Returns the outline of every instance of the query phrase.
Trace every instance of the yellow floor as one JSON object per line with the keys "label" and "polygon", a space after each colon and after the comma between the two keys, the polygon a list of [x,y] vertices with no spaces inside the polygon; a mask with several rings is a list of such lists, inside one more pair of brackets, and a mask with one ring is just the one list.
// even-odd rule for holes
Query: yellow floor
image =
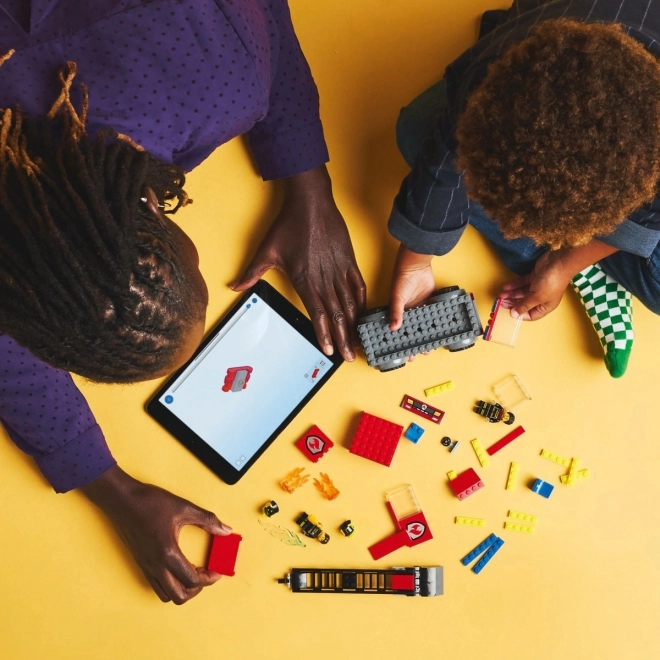
{"label": "yellow floor", "polygon": [[[139,478],[160,485],[213,510],[244,536],[235,578],[226,578],[182,608],[160,604],[109,527],[78,493],[56,497],[30,462],[4,436],[0,443],[0,592],[0,657],[12,660],[67,660],[180,659],[399,658],[641,659],[660,657],[660,575],[656,504],[660,497],[655,375],[660,371],[656,342],[660,321],[638,304],[635,308],[636,344],[627,375],[617,382],[607,376],[597,340],[573,295],[568,293],[558,310],[542,322],[524,325],[515,349],[480,342],[475,349],[454,355],[442,350],[386,376],[369,368],[363,360],[344,366],[238,485],[227,487],[145,415],[143,405],[155,388],[153,383],[127,387],[82,386],[121,466]],[[477,17],[495,0],[333,0],[290,0],[295,24],[320,89],[336,197],[348,222],[373,306],[386,303],[395,245],[384,228],[388,212],[406,167],[395,149],[393,129],[399,107],[441,76],[444,66],[476,38]],[[221,147],[190,179],[195,205],[179,215],[198,245],[211,296],[209,320],[215,321],[236,299],[225,284],[239,272],[273,214],[277,194],[255,176],[240,139]],[[380,560],[379,565],[444,565],[446,595],[437,599],[292,594],[274,581],[293,566],[372,567],[367,547],[393,531],[381,494],[402,483],[412,483],[434,533],[433,541]],[[432,400],[447,413],[440,429],[429,429],[416,446],[403,439],[390,469],[350,455],[346,449],[357,412],[364,410],[406,425],[420,420],[397,407],[404,392],[422,398],[424,388],[452,379],[456,389]],[[534,397],[518,414],[528,432],[481,469],[468,440],[478,436],[486,446],[505,433],[501,425],[489,425],[470,411],[475,399],[489,396],[491,384],[511,372],[519,375]],[[510,277],[478,234],[469,229],[456,251],[435,263],[438,287],[457,284],[474,293],[483,319],[499,286]],[[343,491],[337,501],[324,502],[310,485],[288,496],[276,482],[293,467],[306,464],[292,443],[315,422],[338,444],[319,464]],[[346,540],[335,531],[328,546],[287,547],[266,534],[258,524],[258,506],[273,497],[281,504],[277,523],[287,526],[302,509],[317,515],[332,532],[347,517],[356,522],[357,534]],[[475,576],[458,560],[493,530],[507,540],[505,546],[481,575]],[[580,458],[593,476],[569,489],[557,483],[563,468],[539,458],[541,448]],[[463,503],[455,499],[446,487],[446,471],[476,467],[487,487]],[[533,537],[501,529],[509,508],[539,516]],[[209,542],[204,533],[186,528],[182,542],[191,559],[202,563]],[[556,484],[555,494],[546,502],[524,486],[535,475]],[[520,483],[513,493],[504,490],[510,460],[521,462]],[[461,528],[452,523],[456,514],[486,518],[486,529]],[[452,458],[438,441],[446,433],[464,444]],[[288,283],[275,272],[266,278],[298,303]]]}

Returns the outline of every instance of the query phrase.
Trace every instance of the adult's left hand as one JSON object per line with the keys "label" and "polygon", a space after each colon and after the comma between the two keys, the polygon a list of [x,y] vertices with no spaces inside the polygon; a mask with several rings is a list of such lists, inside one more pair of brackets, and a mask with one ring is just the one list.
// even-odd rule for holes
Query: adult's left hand
{"label": "adult's left hand", "polygon": [[229,285],[234,291],[243,291],[252,286],[271,268],[276,268],[288,276],[309,313],[320,345],[326,355],[332,355],[335,345],[347,361],[355,360],[353,348],[357,341],[355,333],[356,322],[365,307],[366,286],[358,268],[346,224],[333,199],[330,178],[324,166],[284,180],[286,187],[285,200],[280,211],[258,249],[254,258],[242,276]]}

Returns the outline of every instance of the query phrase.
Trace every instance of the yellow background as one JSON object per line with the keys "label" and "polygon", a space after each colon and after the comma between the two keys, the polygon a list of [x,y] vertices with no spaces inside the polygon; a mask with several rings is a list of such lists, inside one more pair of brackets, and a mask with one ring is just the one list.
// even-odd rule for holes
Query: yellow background
{"label": "yellow background", "polygon": [[[160,603],[105,520],[77,493],[56,497],[30,461],[3,436],[0,442],[0,657],[12,659],[189,659],[380,658],[645,659],[659,657],[660,575],[656,504],[659,498],[657,422],[658,320],[638,303],[635,308],[636,343],[628,373],[619,382],[607,377],[596,336],[571,292],[556,312],[542,322],[524,325],[515,349],[479,342],[475,349],[454,355],[442,350],[386,376],[370,369],[362,358],[340,370],[237,486],[226,486],[142,412],[157,384],[117,387],[81,385],[121,466],[136,477],[162,486],[214,511],[244,537],[234,578],[225,578],[181,608]],[[384,225],[406,166],[394,147],[394,125],[399,108],[441,76],[445,65],[476,40],[478,16],[496,2],[483,0],[291,0],[294,23],[320,89],[336,199],[348,223],[373,306],[386,303],[395,245]],[[237,298],[225,285],[242,269],[273,215],[277,202],[276,187],[257,178],[240,139],[223,146],[189,178],[194,205],[180,214],[180,222],[197,243],[211,295],[209,322],[217,320]],[[293,566],[372,567],[367,547],[394,531],[383,502],[383,491],[411,482],[434,533],[433,541],[383,558],[378,565],[444,565],[445,595],[436,599],[294,594],[274,581]],[[457,284],[474,294],[483,320],[500,285],[510,277],[478,234],[469,228],[457,249],[434,264],[438,286]],[[470,411],[475,399],[489,397],[492,384],[511,372],[519,375],[534,397],[516,412],[528,432],[481,469],[468,441],[478,435],[487,447],[509,428],[488,424]],[[416,447],[403,438],[390,469],[348,454],[351,427],[362,409],[405,425],[417,421],[428,429]],[[305,548],[287,547],[265,533],[258,524],[260,504],[275,497],[282,512],[271,521],[295,529],[292,519],[303,509],[320,517],[333,538],[327,547],[310,540]],[[457,388],[432,400],[448,414],[438,430],[397,407],[404,392],[423,398],[423,388],[452,379]],[[310,473],[328,472],[342,492],[337,501],[325,502],[310,484],[290,496],[277,483],[292,467],[306,465]],[[317,466],[306,462],[292,443],[315,422],[338,444]],[[507,540],[504,548],[478,577],[458,560],[493,530]],[[563,469],[538,457],[541,447],[581,459],[593,476],[569,489],[557,483]],[[447,470],[476,467],[487,487],[463,503],[453,498],[445,482]],[[517,534],[501,529],[509,507],[540,516],[535,536]],[[181,542],[190,559],[203,563],[209,540],[203,532],[186,527]],[[554,496],[545,501],[523,485],[535,475],[556,484]],[[514,493],[503,490],[510,460],[521,462],[520,482]],[[455,515],[486,517],[486,530],[454,526]],[[266,278],[299,304],[288,282],[276,272]],[[446,433],[464,444],[451,457],[438,441]],[[347,517],[355,522],[357,534],[346,540],[335,529]]]}

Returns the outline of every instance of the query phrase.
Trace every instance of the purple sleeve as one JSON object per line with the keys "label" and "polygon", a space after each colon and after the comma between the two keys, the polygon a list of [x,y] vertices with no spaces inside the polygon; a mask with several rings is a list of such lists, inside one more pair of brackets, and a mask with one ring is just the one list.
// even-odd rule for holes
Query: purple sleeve
{"label": "purple sleeve", "polygon": [[317,89],[293,28],[289,10],[286,0],[270,0],[269,5],[272,17],[268,26],[271,41],[278,44],[276,69],[273,74],[269,100],[269,109],[264,119],[257,123],[249,133],[251,146],[262,176],[266,180],[289,177],[323,165],[329,158],[319,114],[319,99]]}
{"label": "purple sleeve", "polygon": [[115,465],[102,433],[82,395],[67,372],[53,368],[40,361],[9,337],[0,335],[0,418],[10,437],[19,448],[34,458],[39,468],[56,492],[62,493],[87,484]]}

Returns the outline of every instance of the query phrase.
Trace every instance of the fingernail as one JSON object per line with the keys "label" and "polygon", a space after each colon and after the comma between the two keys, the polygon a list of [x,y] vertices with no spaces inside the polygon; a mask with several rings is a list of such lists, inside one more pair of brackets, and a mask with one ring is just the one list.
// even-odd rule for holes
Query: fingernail
{"label": "fingernail", "polygon": [[328,356],[329,356],[333,355],[334,351],[332,344],[326,344],[323,348],[323,352]]}
{"label": "fingernail", "polygon": [[355,359],[355,354],[351,352],[348,352],[346,355],[346,360],[349,361],[354,361]]}
{"label": "fingernail", "polygon": [[228,533],[232,533],[232,528],[227,525],[223,523],[221,523],[221,526],[224,531]]}
{"label": "fingernail", "polygon": [[519,316],[518,312],[514,309],[512,309],[510,315],[511,313],[511,317],[517,319]]}

